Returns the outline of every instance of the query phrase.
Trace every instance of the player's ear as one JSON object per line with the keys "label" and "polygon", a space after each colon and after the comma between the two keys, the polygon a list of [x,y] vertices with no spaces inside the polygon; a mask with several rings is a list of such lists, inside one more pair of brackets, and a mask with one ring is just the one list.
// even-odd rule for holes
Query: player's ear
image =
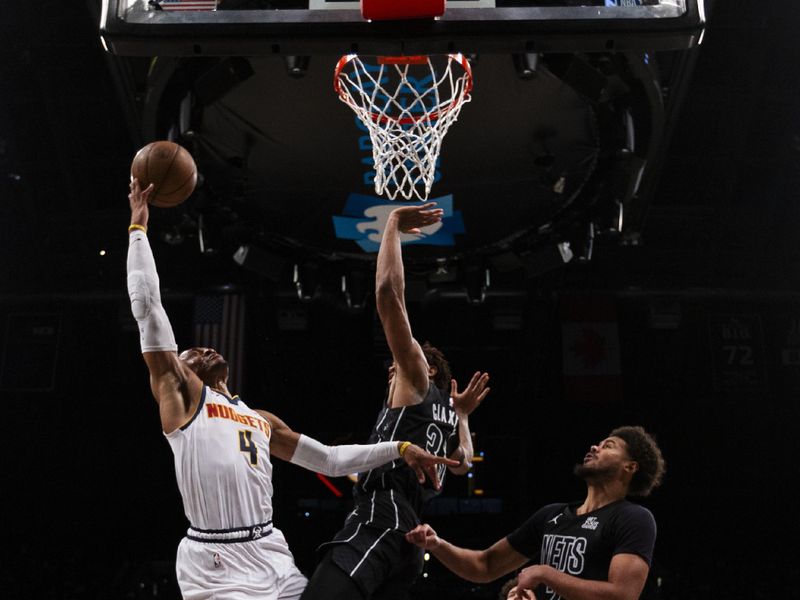
{"label": "player's ear", "polygon": [[435,377],[438,372],[438,368],[434,365],[428,365],[428,374],[431,378]]}
{"label": "player's ear", "polygon": [[625,465],[624,467],[625,471],[631,475],[635,474],[639,469],[639,465],[638,462],[634,461],[628,461]]}

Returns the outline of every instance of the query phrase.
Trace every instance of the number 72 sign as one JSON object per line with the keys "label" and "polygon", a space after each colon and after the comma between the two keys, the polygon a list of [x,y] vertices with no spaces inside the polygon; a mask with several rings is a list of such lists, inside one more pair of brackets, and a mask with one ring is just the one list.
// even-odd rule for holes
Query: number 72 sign
{"label": "number 72 sign", "polygon": [[763,333],[760,315],[709,315],[708,319],[710,350],[711,350],[715,389],[720,392],[743,392],[766,391]]}

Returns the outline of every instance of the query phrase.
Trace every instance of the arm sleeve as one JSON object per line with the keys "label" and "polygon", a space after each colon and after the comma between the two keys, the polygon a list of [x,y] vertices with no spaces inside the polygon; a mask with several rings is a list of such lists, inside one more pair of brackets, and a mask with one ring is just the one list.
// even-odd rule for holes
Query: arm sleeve
{"label": "arm sleeve", "polygon": [[127,261],[127,286],[133,315],[139,325],[141,352],[177,351],[177,347],[169,320],[162,306],[157,272],[153,255],[146,234],[142,231],[137,230],[129,234],[129,245]]}
{"label": "arm sleeve", "polygon": [[349,445],[327,446],[313,439],[301,434],[290,462],[304,468],[330,476],[342,476],[375,468],[400,457],[397,441],[365,445]]}
{"label": "arm sleeve", "polygon": [[655,519],[650,511],[643,506],[632,504],[618,516],[615,526],[613,555],[625,553],[639,555],[651,566],[657,530]]}

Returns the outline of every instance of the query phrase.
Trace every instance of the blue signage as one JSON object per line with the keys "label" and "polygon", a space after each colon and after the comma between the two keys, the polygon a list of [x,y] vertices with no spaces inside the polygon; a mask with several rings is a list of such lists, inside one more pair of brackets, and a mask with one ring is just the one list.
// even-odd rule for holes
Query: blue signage
{"label": "blue signage", "polygon": [[[389,214],[397,207],[410,205],[419,206],[420,202],[401,202],[391,201],[378,197],[355,193],[351,193],[346,202],[342,216],[332,216],[336,238],[354,240],[366,252],[378,252]],[[406,245],[419,244],[441,246],[455,246],[454,234],[464,234],[465,230],[461,212],[453,210],[453,196],[451,194],[429,200],[437,203],[437,208],[443,209],[444,213],[441,222],[422,228],[420,234],[401,234],[401,243]]]}

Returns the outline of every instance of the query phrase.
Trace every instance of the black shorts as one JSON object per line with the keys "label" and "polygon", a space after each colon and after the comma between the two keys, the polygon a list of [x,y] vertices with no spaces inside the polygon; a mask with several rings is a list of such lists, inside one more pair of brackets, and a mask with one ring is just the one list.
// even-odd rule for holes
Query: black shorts
{"label": "black shorts", "polygon": [[366,598],[385,600],[399,600],[407,598],[408,591],[423,568],[423,550],[407,542],[403,533],[390,528],[383,529],[360,523],[348,522],[342,531],[338,533],[335,540],[320,546],[319,551],[328,554],[330,560],[346,573],[355,582]]}

